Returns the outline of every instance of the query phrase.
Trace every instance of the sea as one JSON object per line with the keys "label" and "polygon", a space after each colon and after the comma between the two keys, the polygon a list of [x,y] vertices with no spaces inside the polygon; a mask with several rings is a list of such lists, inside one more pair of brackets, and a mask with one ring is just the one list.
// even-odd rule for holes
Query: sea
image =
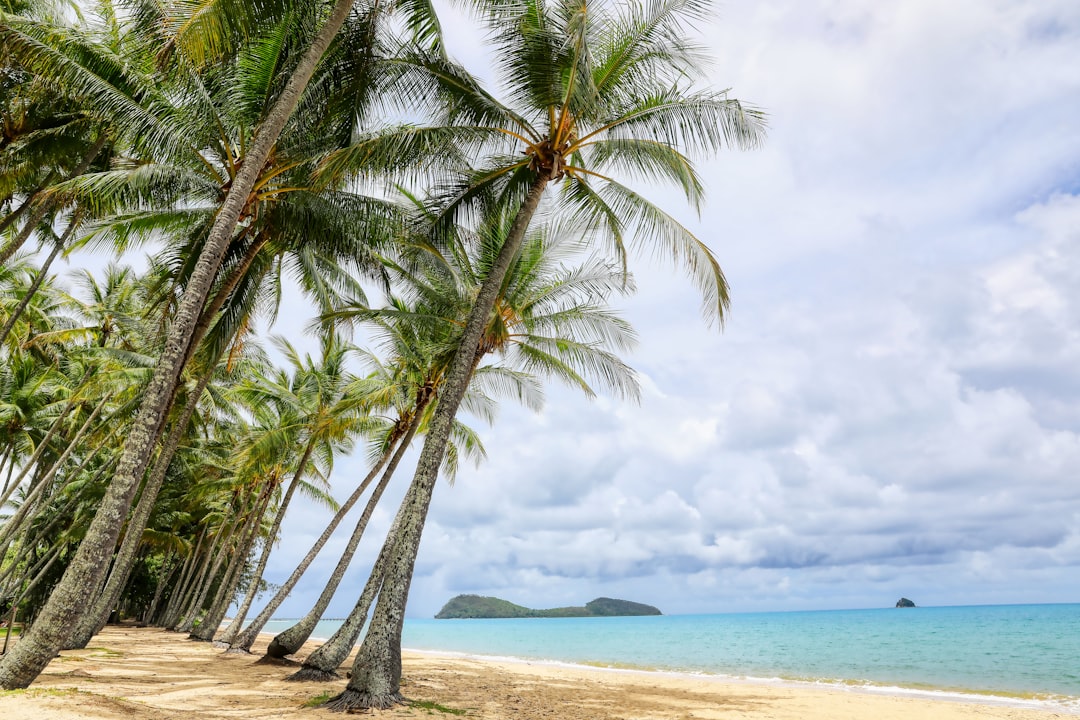
{"label": "sea", "polygon": [[[408,619],[404,625],[403,644],[406,649],[461,655],[630,670],[713,676],[721,679],[829,685],[871,692],[924,695],[1029,706],[1048,706],[1080,714],[1080,604],[934,607],[594,618],[481,619],[463,620]],[[312,638],[326,639],[339,627],[340,620],[324,619],[317,627]],[[289,626],[291,621],[275,620],[264,631],[276,632]]]}

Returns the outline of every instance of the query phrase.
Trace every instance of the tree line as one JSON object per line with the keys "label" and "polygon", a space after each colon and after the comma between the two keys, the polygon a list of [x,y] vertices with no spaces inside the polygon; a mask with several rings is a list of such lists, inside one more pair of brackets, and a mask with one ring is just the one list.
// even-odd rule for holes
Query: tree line
{"label": "tree line", "polygon": [[[472,20],[485,31],[499,86],[490,88],[447,54],[439,15],[429,0],[132,0],[69,4],[53,0],[1,0],[0,13],[0,484],[0,611],[23,631],[0,658],[0,688],[26,688],[61,648],[84,647],[115,612],[245,652],[353,507],[364,504],[340,560],[307,617],[272,639],[268,653],[281,657],[299,649],[330,602],[375,509],[410,445],[419,442],[419,458],[360,597],[338,633],[309,657],[294,677],[330,680],[366,627],[348,685],[326,708],[388,707],[400,701],[400,633],[417,551],[437,480],[485,454],[479,432],[457,416],[491,421],[500,398],[540,407],[544,378],[635,399],[637,383],[620,355],[634,346],[634,331],[610,306],[611,299],[634,289],[627,256],[635,250],[675,261],[701,292],[706,320],[721,323],[729,303],[727,283],[711,249],[641,190],[671,185],[697,209],[704,191],[693,161],[726,148],[754,148],[764,139],[764,113],[708,86],[706,53],[690,37],[710,11],[703,0],[468,0]],[[249,623],[282,521],[298,492],[326,505],[335,514],[293,573]],[[255,329],[276,317],[286,280],[299,287],[310,309],[313,355]],[[54,261],[93,252],[115,255],[107,270],[58,280]],[[369,472],[360,479],[332,476],[335,458],[364,450]],[[148,268],[137,272],[123,263],[134,252],[145,252]],[[239,608],[228,627],[220,628],[231,604]],[[339,506],[329,490],[352,490]]]}

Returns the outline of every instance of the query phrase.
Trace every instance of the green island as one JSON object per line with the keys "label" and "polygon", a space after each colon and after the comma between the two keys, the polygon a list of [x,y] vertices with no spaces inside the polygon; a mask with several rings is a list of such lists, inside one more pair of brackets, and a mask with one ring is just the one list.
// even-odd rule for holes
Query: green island
{"label": "green island", "polygon": [[638,616],[663,615],[659,609],[650,605],[624,600],[600,597],[580,606],[562,607],[547,609],[533,609],[518,605],[499,598],[467,594],[462,594],[450,599],[435,616],[436,619],[482,619],[526,618]]}

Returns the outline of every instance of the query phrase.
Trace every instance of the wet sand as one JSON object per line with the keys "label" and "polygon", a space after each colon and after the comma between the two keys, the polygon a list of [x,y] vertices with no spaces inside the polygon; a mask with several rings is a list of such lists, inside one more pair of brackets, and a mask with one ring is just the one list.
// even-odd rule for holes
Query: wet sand
{"label": "wet sand", "polygon": [[[372,713],[378,717],[462,717],[486,720],[716,720],[720,719],[787,720],[967,720],[978,718],[1041,720],[1078,717],[1063,711],[872,693],[841,688],[737,682],[659,673],[626,672],[522,662],[507,662],[406,652],[403,671],[403,693],[411,700],[425,703]],[[4,720],[111,720],[310,719],[340,716],[304,704],[344,688],[345,683],[283,682],[291,668],[258,662],[268,638],[261,639],[251,656],[227,654],[209,644],[189,641],[186,636],[157,629],[109,626],[83,650],[62,652],[27,691],[0,692],[0,717]],[[352,659],[342,669],[343,677]]]}

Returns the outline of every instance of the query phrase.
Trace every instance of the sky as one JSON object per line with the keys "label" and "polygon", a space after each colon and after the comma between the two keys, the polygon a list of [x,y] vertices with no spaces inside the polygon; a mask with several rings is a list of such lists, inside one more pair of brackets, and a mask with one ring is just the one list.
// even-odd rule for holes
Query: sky
{"label": "sky", "polygon": [[[723,332],[707,327],[686,276],[646,256],[632,259],[639,293],[616,305],[638,330],[641,344],[628,358],[644,388],[639,404],[548,386],[546,409],[538,413],[504,403],[495,427],[481,429],[489,459],[436,489],[411,591],[408,616],[429,618],[456,593],[495,595],[529,607],[576,606],[601,595],[647,602],[670,614],[892,606],[901,595],[925,605],[1080,601],[1080,124],[1080,4],[1073,0],[727,0],[700,33],[715,60],[710,82],[769,112],[769,138],[760,151],[726,152],[698,164],[709,194],[699,219],[666,189],[654,196],[712,247],[732,284],[732,309]],[[343,617],[355,601],[412,471],[404,467],[372,520],[359,557],[326,616]],[[266,578],[281,583],[328,519],[328,511],[303,503],[286,522]],[[467,16],[444,17],[450,51],[476,72],[487,73],[482,36]],[[337,538],[277,615],[294,618],[307,611],[345,540]],[[332,479],[340,500],[366,472],[362,454],[338,460]],[[275,330],[295,336],[309,318],[300,304],[288,306]]]}

